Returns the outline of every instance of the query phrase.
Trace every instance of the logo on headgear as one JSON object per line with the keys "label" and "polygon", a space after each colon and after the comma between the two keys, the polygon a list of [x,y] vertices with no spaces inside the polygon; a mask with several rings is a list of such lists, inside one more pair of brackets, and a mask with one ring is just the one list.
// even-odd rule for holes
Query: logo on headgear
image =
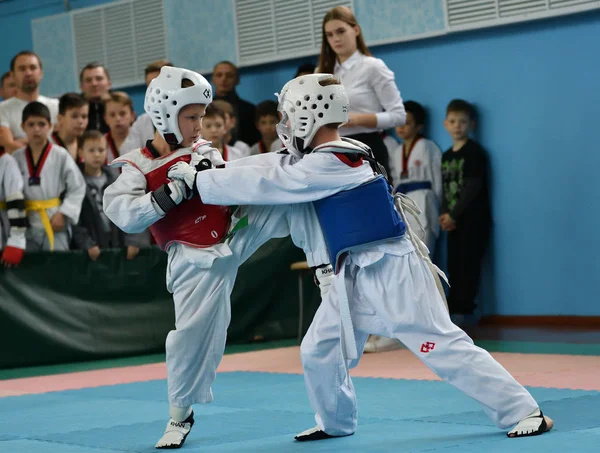
{"label": "logo on headgear", "polygon": [[205,89],[203,93],[204,95],[207,99],[210,98],[211,94],[211,92],[208,88],[206,89]]}

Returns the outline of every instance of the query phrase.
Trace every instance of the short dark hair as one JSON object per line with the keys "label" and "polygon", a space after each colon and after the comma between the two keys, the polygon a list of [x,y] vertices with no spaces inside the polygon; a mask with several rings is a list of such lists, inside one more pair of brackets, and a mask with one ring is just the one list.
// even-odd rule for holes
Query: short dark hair
{"label": "short dark hair", "polygon": [[300,75],[305,73],[310,74],[314,73],[316,68],[316,65],[312,63],[304,63],[298,67],[295,75],[294,78],[298,77]]}
{"label": "short dark hair", "polygon": [[416,125],[425,125],[426,119],[426,112],[423,106],[417,102],[409,100],[404,102],[404,106],[406,113],[411,113],[415,121]]}
{"label": "short dark hair", "polygon": [[22,115],[22,123],[25,123],[29,118],[34,116],[39,117],[46,119],[48,123],[52,123],[50,111],[46,105],[38,101],[34,101],[27,104],[23,110]]}
{"label": "short dark hair", "polygon": [[96,140],[103,139],[105,138],[104,134],[97,130],[91,129],[92,130],[87,130],[79,137],[78,138],[78,149],[82,149],[86,142],[92,140]]}
{"label": "short dark hair", "polygon": [[12,72],[8,71],[1,76],[0,81],[0,86],[4,85],[6,79],[11,76],[11,73]]}
{"label": "short dark hair", "polygon": [[92,62],[87,64],[81,69],[80,74],[80,83],[82,83],[85,70],[86,71],[92,69],[98,68],[102,68],[103,69],[108,80],[110,80],[110,76],[109,72],[104,65],[98,62]]}
{"label": "short dark hair", "polygon": [[450,112],[462,113],[466,114],[470,120],[474,121],[476,117],[476,113],[473,105],[466,101],[462,99],[452,99],[446,109],[446,117]]}
{"label": "short dark hair", "polygon": [[21,56],[35,56],[38,61],[41,70],[42,68],[43,70],[42,63],[42,62],[40,58],[35,52],[27,50],[23,50],[16,54],[11,60],[10,64],[10,68],[11,72],[14,72],[16,63],[16,60]]}
{"label": "short dark hair", "polygon": [[219,116],[220,117],[225,121],[225,112],[220,108],[212,103],[206,107],[204,118],[207,118]]}
{"label": "short dark hair", "polygon": [[161,59],[153,62],[146,66],[144,74],[146,76],[151,73],[156,72],[160,72],[161,68],[166,66],[171,67],[173,67],[173,65],[170,61],[165,59]]}
{"label": "short dark hair", "polygon": [[79,108],[88,105],[88,101],[81,95],[77,93],[64,93],[59,99],[59,114],[63,115],[70,109],[75,108]]}
{"label": "short dark hair", "polygon": [[265,100],[257,105],[255,112],[255,119],[257,123],[261,117],[266,116],[271,116],[275,117],[277,121],[279,121],[278,106],[277,102],[270,100]]}
{"label": "short dark hair", "polygon": [[213,73],[218,65],[222,65],[223,64],[228,65],[234,69],[235,73],[236,82],[239,82],[240,78],[239,71],[236,65],[230,61],[226,60],[223,60],[219,62],[213,67]]}

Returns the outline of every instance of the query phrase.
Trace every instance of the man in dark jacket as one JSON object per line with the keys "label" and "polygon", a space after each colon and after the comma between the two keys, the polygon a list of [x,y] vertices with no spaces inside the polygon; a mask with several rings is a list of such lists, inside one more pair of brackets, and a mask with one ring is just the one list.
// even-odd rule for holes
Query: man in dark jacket
{"label": "man in dark jacket", "polygon": [[216,64],[213,70],[211,81],[215,88],[214,100],[224,100],[230,103],[235,109],[237,120],[237,126],[233,133],[232,142],[240,140],[251,146],[260,139],[260,134],[255,126],[255,105],[240,98],[234,89],[240,83],[240,77],[237,67],[232,63],[228,61],[223,61]]}
{"label": "man in dark jacket", "polygon": [[89,114],[87,130],[98,130],[103,133],[107,133],[109,129],[104,119],[104,105],[103,98],[108,94],[111,87],[110,75],[104,66],[97,62],[93,62],[86,65],[80,72],[80,85],[83,95],[89,103]]}

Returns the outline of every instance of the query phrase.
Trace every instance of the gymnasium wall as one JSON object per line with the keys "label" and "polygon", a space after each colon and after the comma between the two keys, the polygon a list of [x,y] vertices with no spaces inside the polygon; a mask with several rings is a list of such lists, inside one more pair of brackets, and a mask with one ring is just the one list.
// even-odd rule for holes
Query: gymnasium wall
{"label": "gymnasium wall", "polygon": [[[445,106],[450,99],[460,97],[476,103],[481,118],[476,135],[489,152],[492,173],[493,239],[486,261],[482,294],[483,311],[487,314],[512,315],[568,315],[599,316],[600,270],[600,204],[595,180],[600,161],[596,130],[600,109],[600,60],[597,55],[600,38],[600,12],[588,12],[576,15],[456,34],[398,44],[371,47],[373,54],[383,59],[394,72],[404,99],[417,100],[428,107],[430,115],[429,135],[444,149],[451,145],[442,125]],[[21,49],[32,47],[31,19],[64,12],[60,1],[31,0],[27,2],[8,1],[0,4],[0,29],[11,38],[0,47],[0,65],[7,69],[10,58]],[[255,103],[270,98],[293,75],[297,66],[309,58],[241,69],[240,96]],[[374,35],[378,22],[368,22],[367,11],[357,6],[358,21],[365,24],[365,38],[382,39]],[[141,111],[144,87],[127,89],[134,98],[137,110]],[[102,2],[71,0],[72,7],[85,7]]]}

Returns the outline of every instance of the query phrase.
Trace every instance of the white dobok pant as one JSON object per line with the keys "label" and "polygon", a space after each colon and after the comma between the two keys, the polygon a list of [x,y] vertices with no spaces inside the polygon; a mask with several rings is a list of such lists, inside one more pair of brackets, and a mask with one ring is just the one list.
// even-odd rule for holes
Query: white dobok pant
{"label": "white dobok pant", "polygon": [[423,260],[413,251],[402,255],[380,254],[381,258],[365,266],[359,256],[350,254],[345,261],[345,282],[359,358],[352,361],[344,359],[341,340],[340,311],[337,301],[339,288],[334,283],[320,306],[301,346],[301,354],[307,391],[319,428],[331,435],[347,435],[355,432],[357,425],[357,405],[355,391],[347,369],[357,366],[369,333],[398,339],[440,377],[480,403],[497,426],[504,428],[512,426],[538,408],[536,401],[488,352],[476,346],[464,332],[450,321],[449,315],[429,269]]}
{"label": "white dobok pant", "polygon": [[168,334],[166,342],[166,359],[169,403],[177,407],[184,407],[199,403],[207,403],[213,400],[211,386],[214,381],[217,369],[224,353],[227,330],[231,317],[230,297],[239,267],[262,245],[272,238],[282,238],[291,234],[294,243],[303,249],[310,266],[328,263],[327,251],[321,235],[314,234],[316,218],[311,204],[295,205],[293,210],[289,205],[244,207],[250,225],[236,232],[228,245],[220,244],[209,249],[197,249],[178,244],[172,245],[168,250],[167,287],[173,295],[175,311],[175,329]]}

